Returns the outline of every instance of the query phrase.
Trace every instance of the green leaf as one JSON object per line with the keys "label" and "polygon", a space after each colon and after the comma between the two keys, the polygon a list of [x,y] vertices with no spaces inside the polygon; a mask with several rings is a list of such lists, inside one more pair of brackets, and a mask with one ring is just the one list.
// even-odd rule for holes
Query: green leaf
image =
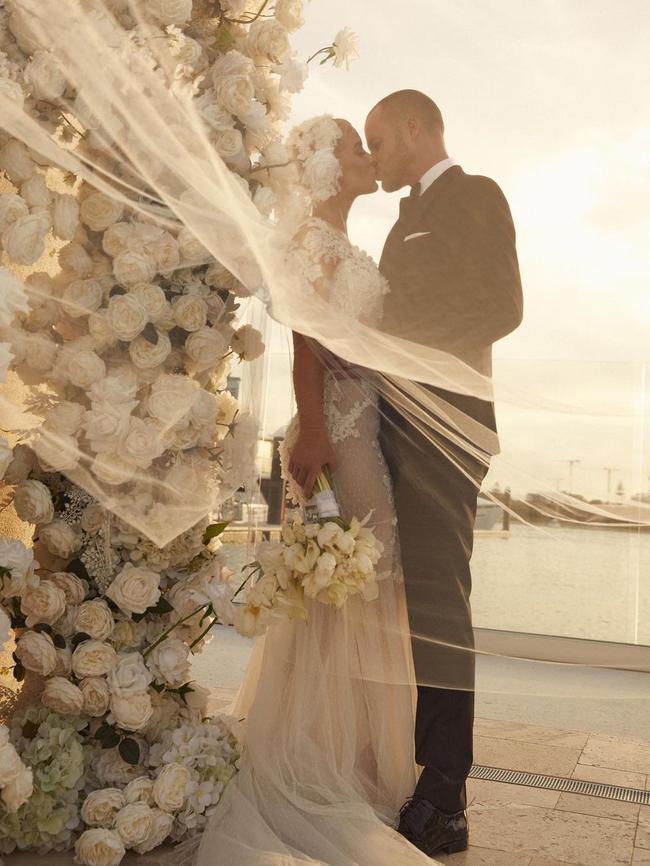
{"label": "green leaf", "polygon": [[13,670],[13,675],[14,679],[18,682],[22,682],[25,676],[25,669],[21,663],[16,663],[16,664]]}
{"label": "green leaf", "polygon": [[217,537],[222,534],[229,524],[229,522],[210,524],[205,530],[203,536],[203,542],[206,546],[212,539]]}
{"label": "green leaf", "polygon": [[160,694],[161,693],[165,690],[165,686],[164,684],[156,683],[152,683],[151,686],[156,692]]}
{"label": "green leaf", "polygon": [[103,749],[113,748],[120,743],[120,735],[114,726],[104,722],[99,727],[95,733],[95,737],[101,744]]}
{"label": "green leaf", "polygon": [[68,564],[65,570],[74,574],[81,579],[89,580],[89,576],[86,568],[84,564],[80,559],[77,558],[68,563]]}
{"label": "green leaf", "polygon": [[37,623],[32,627],[34,631],[39,632],[44,632],[51,636],[53,635],[53,630],[51,625],[46,623]]}
{"label": "green leaf", "polygon": [[61,649],[65,649],[67,645],[66,640],[63,635],[58,633],[54,633],[52,637],[53,641],[55,647]]}
{"label": "green leaf", "polygon": [[140,760],[140,749],[138,744],[134,739],[127,737],[120,742],[118,749],[119,753],[124,761],[132,765],[137,765]]}
{"label": "green leaf", "polygon": [[28,719],[22,726],[22,734],[25,738],[29,739],[33,739],[36,735],[38,733],[39,725],[34,722]]}
{"label": "green leaf", "polygon": [[153,324],[149,321],[141,333],[141,337],[142,336],[151,344],[156,345],[159,340],[159,335],[157,330]]}
{"label": "green leaf", "polygon": [[87,640],[91,640],[91,636],[86,633],[81,632],[74,635],[71,641],[71,644],[74,650],[82,642]]}
{"label": "green leaf", "polygon": [[9,577],[11,577],[11,571],[8,567],[0,566],[0,578]]}

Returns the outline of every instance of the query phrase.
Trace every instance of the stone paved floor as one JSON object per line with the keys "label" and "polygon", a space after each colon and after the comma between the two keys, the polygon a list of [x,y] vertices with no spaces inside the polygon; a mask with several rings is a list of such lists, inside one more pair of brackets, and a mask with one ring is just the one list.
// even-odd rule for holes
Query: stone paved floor
{"label": "stone paved floor", "polygon": [[[650,866],[650,807],[471,779],[468,784],[471,845],[466,853],[438,858],[446,866]],[[476,723],[475,759],[478,764],[543,773],[650,790],[650,742],[629,741],[597,735],[479,718]],[[50,855],[16,854],[3,858],[6,866],[72,866],[73,860],[71,855]],[[144,857],[128,856],[121,866],[160,866],[160,857],[155,852]],[[222,690],[214,693],[214,708],[224,702],[230,692]]]}

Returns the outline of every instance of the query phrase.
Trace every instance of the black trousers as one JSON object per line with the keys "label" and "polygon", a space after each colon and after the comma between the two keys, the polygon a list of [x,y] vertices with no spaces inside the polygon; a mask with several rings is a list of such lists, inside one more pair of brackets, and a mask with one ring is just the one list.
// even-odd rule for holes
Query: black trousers
{"label": "black trousers", "polygon": [[[473,761],[474,685],[474,645],[470,605],[471,579],[470,565],[478,491],[487,468],[475,461],[469,463],[466,453],[456,453],[472,476],[471,481],[439,450],[396,415],[389,406],[382,404],[381,444],[392,478],[418,689],[415,740],[416,762],[424,768],[415,792],[444,811],[453,812],[466,807],[465,783]],[[450,442],[442,440],[446,449]]]}

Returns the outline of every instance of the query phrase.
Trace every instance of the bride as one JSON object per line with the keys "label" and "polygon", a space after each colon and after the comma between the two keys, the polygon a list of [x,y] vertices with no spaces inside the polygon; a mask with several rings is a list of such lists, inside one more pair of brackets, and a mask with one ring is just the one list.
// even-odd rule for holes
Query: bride
{"label": "bride", "polygon": [[[416,692],[404,588],[389,473],[378,443],[378,398],[368,380],[295,333],[294,381],[298,411],[285,437],[283,461],[291,498],[302,504],[314,485],[316,466],[328,464],[333,471],[334,489],[344,519],[372,513],[371,524],[385,547],[377,568],[380,591],[375,602],[353,596],[341,610],[306,598],[309,620],[278,621],[257,641],[244,681],[229,712],[245,719],[245,746],[238,775],[230,782],[201,839],[181,845],[181,862],[198,866],[419,866],[434,862],[394,829],[400,806],[413,790],[418,777],[413,744]],[[350,123],[324,115],[299,126],[291,136],[303,183],[313,204],[311,216],[300,226],[290,247],[289,262],[302,276],[306,292],[319,293],[346,316],[356,317],[371,326],[379,324],[388,286],[370,257],[350,242],[345,231],[348,212],[357,197],[377,190],[373,161]]]}

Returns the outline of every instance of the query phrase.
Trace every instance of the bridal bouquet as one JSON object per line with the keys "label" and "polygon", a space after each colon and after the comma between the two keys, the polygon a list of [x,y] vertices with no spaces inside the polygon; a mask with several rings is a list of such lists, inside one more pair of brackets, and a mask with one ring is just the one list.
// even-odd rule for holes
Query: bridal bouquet
{"label": "bridal bouquet", "polygon": [[314,496],[302,512],[298,510],[281,528],[282,541],[261,543],[258,548],[256,561],[248,565],[250,584],[244,606],[235,613],[234,624],[240,633],[249,636],[262,634],[274,619],[286,617],[308,620],[305,598],[312,598],[324,604],[334,604],[339,610],[351,596],[359,595],[368,602],[377,599],[378,591],[375,567],[383,551],[383,545],[367,525],[371,514],[360,520],[354,517],[348,524],[341,519],[328,472],[324,471],[318,477]]}

